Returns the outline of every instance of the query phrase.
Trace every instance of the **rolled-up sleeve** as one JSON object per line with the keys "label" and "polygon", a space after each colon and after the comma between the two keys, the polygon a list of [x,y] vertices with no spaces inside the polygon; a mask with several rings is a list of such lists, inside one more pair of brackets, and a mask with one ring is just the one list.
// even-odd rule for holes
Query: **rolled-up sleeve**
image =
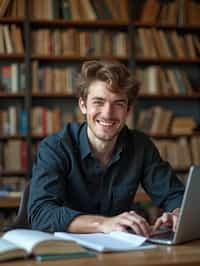
{"label": "rolled-up sleeve", "polygon": [[67,173],[69,166],[69,159],[66,154],[62,154],[64,153],[59,150],[59,141],[53,139],[42,141],[38,149],[38,153],[33,168],[32,175],[28,208],[28,214],[29,222],[33,229],[43,230],[52,232],[57,231],[65,231],[70,222],[77,216],[82,213],[70,208],[64,204],[66,200]]}

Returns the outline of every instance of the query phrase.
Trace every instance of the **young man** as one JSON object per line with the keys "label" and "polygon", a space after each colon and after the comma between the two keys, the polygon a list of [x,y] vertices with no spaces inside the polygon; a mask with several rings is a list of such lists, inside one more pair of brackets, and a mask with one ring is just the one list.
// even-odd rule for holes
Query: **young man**
{"label": "young man", "polygon": [[136,98],[139,90],[138,82],[124,65],[117,62],[89,61],[83,64],[81,72],[77,81],[77,86],[79,93],[79,106],[87,121],[81,124],[75,123],[68,123],[63,131],[54,134],[44,139],[40,144],[37,157],[34,165],[31,183],[29,205],[29,220],[33,229],[53,231],[65,231],[81,233],[100,232],[108,232],[116,230],[125,231],[130,228],[136,233],[147,236],[151,233],[150,226],[146,220],[130,208],[139,184],[141,184],[156,205],[164,209],[165,213],[156,221],[155,228],[159,228],[161,224],[170,224],[175,229],[180,206],[184,190],[183,186],[173,173],[169,164],[161,159],[157,150],[149,138],[144,134],[135,130],[128,129],[125,122],[131,106]]}

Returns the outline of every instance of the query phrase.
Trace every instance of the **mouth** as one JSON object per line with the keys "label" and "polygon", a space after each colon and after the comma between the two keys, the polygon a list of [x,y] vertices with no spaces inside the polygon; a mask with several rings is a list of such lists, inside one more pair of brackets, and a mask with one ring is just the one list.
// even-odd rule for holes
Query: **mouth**
{"label": "mouth", "polygon": [[116,121],[110,120],[97,119],[97,123],[102,126],[105,127],[113,127],[116,123]]}

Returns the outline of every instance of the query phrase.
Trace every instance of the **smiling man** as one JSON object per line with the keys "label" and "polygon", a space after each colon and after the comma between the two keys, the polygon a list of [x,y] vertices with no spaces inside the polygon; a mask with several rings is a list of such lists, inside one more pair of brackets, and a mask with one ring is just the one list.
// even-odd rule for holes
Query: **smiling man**
{"label": "smiling man", "polygon": [[117,62],[89,61],[84,63],[77,81],[77,88],[79,92],[79,106],[81,111],[85,116],[86,120],[83,124],[73,123],[67,124],[63,130],[46,138],[40,143],[36,160],[33,169],[30,192],[29,207],[29,220],[33,229],[52,231],[65,231],[81,233],[102,232],[106,233],[116,230],[125,231],[131,228],[135,233],[147,236],[152,232],[147,221],[133,210],[131,208],[137,188],[141,184],[154,203],[165,210],[164,214],[156,221],[155,228],[163,224],[171,225],[175,229],[184,190],[183,186],[174,174],[169,164],[162,160],[155,146],[146,135],[136,130],[130,130],[125,124],[130,108],[137,96],[139,89],[139,85],[129,70],[122,64]]}

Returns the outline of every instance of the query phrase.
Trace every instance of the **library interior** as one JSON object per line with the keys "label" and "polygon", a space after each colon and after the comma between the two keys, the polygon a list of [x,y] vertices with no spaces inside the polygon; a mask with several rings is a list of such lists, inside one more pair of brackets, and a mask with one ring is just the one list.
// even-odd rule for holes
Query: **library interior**
{"label": "library interior", "polygon": [[[31,230],[31,225],[26,226],[29,192],[33,171],[33,165],[36,160],[40,144],[45,138],[63,130],[68,123],[85,124],[85,118],[78,105],[80,105],[76,83],[82,67],[85,61],[98,62],[118,62],[125,66],[138,82],[140,87],[138,95],[126,118],[126,125],[133,132],[142,132],[153,144],[163,161],[168,164],[179,182],[186,186],[188,174],[191,167],[200,165],[200,79],[200,0],[33,0],[0,0],[0,231],[3,239],[7,231],[17,228]],[[107,252],[91,252],[79,243],[74,248],[75,252],[68,251],[66,256],[61,258],[62,252],[49,257],[41,256],[44,265],[63,265],[68,262],[75,266],[88,265],[98,266],[125,265],[200,265],[200,239],[178,245],[168,246],[151,244],[149,248],[133,248],[127,252],[113,252],[112,248]],[[164,213],[163,209],[155,205],[147,190],[139,184],[132,200],[133,207],[152,225]],[[28,259],[19,259],[10,261],[9,254],[2,265],[38,265],[37,257],[29,252]],[[5,253],[0,244],[0,263]],[[105,127],[109,127],[111,122],[103,121]],[[101,196],[100,192],[94,199]],[[88,174],[94,170],[88,170]]]}

